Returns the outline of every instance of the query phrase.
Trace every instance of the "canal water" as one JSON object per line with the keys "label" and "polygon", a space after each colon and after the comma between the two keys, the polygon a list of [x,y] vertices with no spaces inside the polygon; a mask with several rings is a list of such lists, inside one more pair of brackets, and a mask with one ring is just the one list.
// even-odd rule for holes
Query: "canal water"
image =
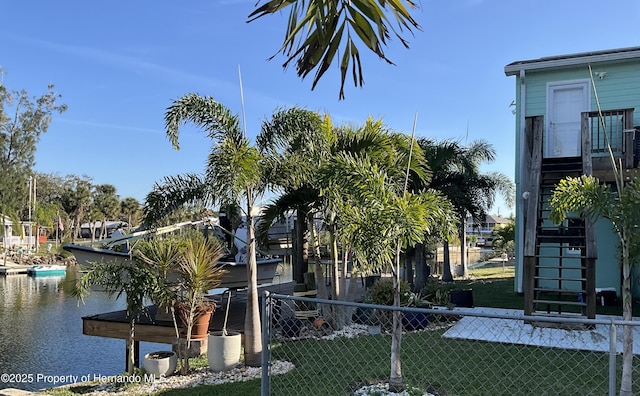
{"label": "canal water", "polygon": [[[63,277],[33,277],[25,275],[11,275],[4,277],[0,277],[0,389],[13,388],[28,390],[37,390],[63,384],[55,383],[56,377],[67,377],[63,380],[88,378],[92,379],[98,376],[113,376],[123,373],[125,369],[125,340],[82,335],[82,316],[124,309],[125,305],[123,300],[110,299],[104,292],[92,292],[83,303],[62,289]],[[140,356],[153,351],[171,348],[168,344],[140,343]]]}

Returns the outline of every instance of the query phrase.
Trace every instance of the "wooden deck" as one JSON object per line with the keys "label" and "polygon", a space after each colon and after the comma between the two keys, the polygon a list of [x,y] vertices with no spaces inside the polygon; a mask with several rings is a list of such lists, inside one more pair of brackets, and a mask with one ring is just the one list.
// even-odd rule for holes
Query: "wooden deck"
{"label": "wooden deck", "polygon": [[0,276],[14,275],[27,274],[28,270],[31,266],[18,265],[13,263],[7,262],[7,265],[3,265],[0,258]]}
{"label": "wooden deck", "polygon": [[[176,338],[176,332],[172,321],[155,321],[156,307],[152,305],[149,309],[151,320],[144,315],[135,323],[134,342],[134,363],[135,367],[140,367],[140,351],[139,342],[149,342],[173,345]],[[83,335],[122,339],[128,338],[129,328],[129,321],[124,310],[89,315],[82,318]],[[227,324],[227,329],[243,333],[246,304],[246,290],[232,291]],[[226,309],[226,294],[224,300],[217,303],[217,308],[210,322],[209,331],[222,330]],[[273,284],[259,288],[259,296],[266,290],[281,294],[293,294],[294,282]],[[189,354],[198,355],[206,352],[207,339],[201,341],[193,342]],[[125,345],[125,370],[128,370],[127,349]]]}
{"label": "wooden deck", "polygon": [[[102,313],[83,317],[83,334],[93,336],[123,339],[127,339],[129,328],[129,321],[124,310]],[[144,316],[136,323],[134,338],[137,341],[172,344],[175,338],[175,329],[172,321],[155,321],[156,309],[154,305],[150,309],[151,320]],[[246,290],[232,291],[228,318],[227,329],[243,332],[246,306]],[[226,309],[226,296],[224,301],[219,301],[215,312],[210,322],[209,331],[222,330]],[[266,290],[281,294],[293,294],[293,282],[278,284],[274,284],[258,288],[260,294]]]}

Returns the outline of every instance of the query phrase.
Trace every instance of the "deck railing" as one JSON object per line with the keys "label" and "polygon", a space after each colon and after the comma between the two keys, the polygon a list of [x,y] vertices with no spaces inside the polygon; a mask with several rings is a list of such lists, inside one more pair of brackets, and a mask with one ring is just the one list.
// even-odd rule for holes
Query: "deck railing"
{"label": "deck railing", "polygon": [[594,168],[600,169],[610,167],[610,159],[609,146],[616,161],[622,160],[624,168],[630,168],[634,167],[636,162],[635,158],[636,156],[634,145],[635,130],[633,124],[633,108],[621,109],[605,110],[601,112],[595,111],[582,113],[583,117],[583,123],[586,122],[591,135],[592,156],[594,163]]}

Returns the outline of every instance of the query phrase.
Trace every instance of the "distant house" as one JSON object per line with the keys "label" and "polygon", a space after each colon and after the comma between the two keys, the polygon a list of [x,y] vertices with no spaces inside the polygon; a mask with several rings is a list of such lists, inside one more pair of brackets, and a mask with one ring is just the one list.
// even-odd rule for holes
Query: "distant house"
{"label": "distant house", "polygon": [[491,246],[492,234],[494,229],[507,224],[511,220],[495,215],[487,215],[486,218],[481,221],[470,216],[467,218],[466,227],[465,226],[467,236],[476,236],[477,239],[476,246]]}
{"label": "distant house", "polygon": [[22,247],[25,248],[35,247],[36,243],[36,236],[31,234],[30,230],[34,227],[34,223],[26,221],[19,224],[14,224],[10,217],[5,215],[1,215],[0,220],[4,226],[3,232],[0,236],[2,239],[2,248],[6,249]]}
{"label": "distant house", "polygon": [[[608,142],[615,160],[620,162],[628,174],[638,174],[639,139],[640,112],[636,113],[635,108],[640,106],[640,47],[627,48],[554,56],[513,62],[505,66],[505,75],[515,77],[516,189],[516,268],[515,289],[525,295],[525,314],[561,314],[577,306],[585,317],[594,318],[597,290],[613,288],[619,295],[621,274],[616,251],[618,240],[608,221],[602,220],[594,224],[577,218],[569,219],[559,226],[550,222],[548,202],[555,186],[563,177],[591,174],[608,183],[613,182]],[[637,272],[633,277],[634,297],[640,297]]]}

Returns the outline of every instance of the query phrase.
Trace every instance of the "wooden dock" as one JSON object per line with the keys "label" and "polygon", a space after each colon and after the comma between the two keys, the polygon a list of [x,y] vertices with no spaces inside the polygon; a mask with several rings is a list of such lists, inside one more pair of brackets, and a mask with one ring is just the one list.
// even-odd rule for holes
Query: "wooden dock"
{"label": "wooden dock", "polygon": [[[137,367],[140,360],[139,341],[173,345],[176,338],[176,332],[172,321],[155,321],[156,307],[152,305],[149,309],[150,318],[143,316],[135,323],[134,344],[134,359]],[[109,312],[82,317],[83,335],[122,339],[127,339],[129,332],[129,320],[124,310]],[[232,291],[227,324],[227,329],[243,333],[246,307],[246,290]],[[226,295],[223,301],[219,301],[215,312],[210,322],[209,331],[222,330],[226,309]],[[293,294],[294,282],[267,285],[259,288],[259,296],[266,290],[281,294]],[[192,350],[206,351],[206,339],[193,343]],[[127,363],[125,360],[125,368]]]}
{"label": "wooden dock", "polygon": [[[123,339],[128,338],[129,322],[125,310],[101,313],[83,317],[83,334],[93,336]],[[172,344],[175,337],[175,329],[172,321],[155,321],[156,306],[149,307],[150,318],[143,316],[136,322],[134,339],[137,341]],[[227,329],[242,332],[244,328],[246,301],[246,290],[232,291],[228,318]],[[209,331],[222,330],[226,309],[226,296],[224,300],[219,302],[210,323]],[[278,284],[273,284],[259,288],[260,295],[266,290],[276,293],[285,294],[293,294],[293,282]]]}
{"label": "wooden dock", "polygon": [[27,274],[30,267],[31,266],[19,265],[11,262],[7,262],[4,266],[1,260],[0,262],[0,276],[15,275]]}

